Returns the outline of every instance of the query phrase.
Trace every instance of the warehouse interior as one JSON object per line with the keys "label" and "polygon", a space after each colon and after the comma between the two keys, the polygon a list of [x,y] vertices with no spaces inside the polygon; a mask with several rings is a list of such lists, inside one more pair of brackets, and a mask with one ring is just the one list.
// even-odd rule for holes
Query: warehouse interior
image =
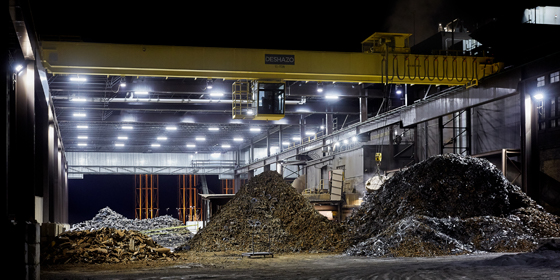
{"label": "warehouse interior", "polygon": [[[69,229],[68,194],[70,183],[99,175],[134,175],[135,218],[148,219],[164,214],[158,203],[158,175],[177,175],[178,218],[184,223],[202,221],[206,224],[252,178],[272,170],[306,197],[317,211],[331,220],[341,222],[360,206],[368,191],[369,179],[390,177],[434,156],[450,153],[486,159],[495,165],[510,183],[515,185],[550,213],[560,215],[560,54],[548,38],[560,30],[559,7],[527,7],[518,21],[493,21],[474,30],[466,30],[458,20],[441,27],[430,37],[413,45],[407,33],[373,33],[361,42],[362,51],[350,53],[318,51],[125,44],[80,41],[75,38],[50,38],[37,33],[27,1],[9,1],[7,51],[3,56],[6,96],[3,100],[5,136],[2,213],[17,256],[13,261],[19,276],[37,280],[40,274],[41,237],[48,226],[55,235]],[[208,186],[210,175],[218,178],[216,185]],[[510,44],[513,36],[524,39]]]}

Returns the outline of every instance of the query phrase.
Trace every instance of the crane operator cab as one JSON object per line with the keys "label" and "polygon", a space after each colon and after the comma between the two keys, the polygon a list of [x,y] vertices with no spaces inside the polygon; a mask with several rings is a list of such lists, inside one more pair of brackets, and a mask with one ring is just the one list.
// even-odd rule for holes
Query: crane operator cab
{"label": "crane operator cab", "polygon": [[252,89],[253,97],[253,106],[254,120],[279,120],[284,118],[285,102],[285,83],[280,81],[255,81]]}

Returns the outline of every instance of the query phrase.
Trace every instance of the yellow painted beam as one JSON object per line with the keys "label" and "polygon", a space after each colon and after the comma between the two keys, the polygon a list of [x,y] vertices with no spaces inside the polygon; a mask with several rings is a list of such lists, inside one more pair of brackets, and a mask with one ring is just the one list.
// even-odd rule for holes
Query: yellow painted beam
{"label": "yellow painted beam", "polygon": [[[53,74],[72,74],[167,77],[216,78],[232,80],[243,79],[279,79],[291,81],[307,81],[380,83],[462,85],[470,83],[499,70],[500,66],[492,63],[492,58],[485,57],[437,56],[429,55],[362,53],[279,50],[222,48],[116,44],[42,41],[41,46],[44,67]],[[287,64],[267,63],[264,58],[268,55],[273,55],[287,57]]]}

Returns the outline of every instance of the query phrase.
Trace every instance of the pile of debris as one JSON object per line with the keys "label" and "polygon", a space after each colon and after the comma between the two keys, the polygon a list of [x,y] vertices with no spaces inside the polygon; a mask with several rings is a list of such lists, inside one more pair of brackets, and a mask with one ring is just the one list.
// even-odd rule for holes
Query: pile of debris
{"label": "pile of debris", "polygon": [[284,181],[281,175],[273,171],[266,171],[251,179],[238,192],[220,211],[211,218],[210,222],[189,241],[186,247],[198,251],[221,251],[232,250],[237,251],[298,252],[302,251],[313,252],[341,252],[347,247],[343,239],[343,228],[339,225],[318,213],[308,201],[292,187]]}
{"label": "pile of debris", "polygon": [[80,263],[114,263],[144,260],[164,259],[169,260],[177,258],[169,249],[156,244],[151,238],[136,231],[132,231],[107,228],[102,229],[82,231],[68,231],[63,233],[54,239],[42,252],[42,264],[49,264]]}
{"label": "pile of debris", "polygon": [[347,222],[347,236],[351,245],[345,253],[352,255],[379,256],[431,256],[469,253],[479,251],[504,252],[528,251],[535,249],[539,238],[560,236],[560,218],[545,212],[543,208],[523,193],[520,188],[508,182],[497,168],[485,159],[466,157],[453,154],[446,154],[432,157],[396,174],[384,183],[381,188],[366,195],[361,208],[354,212]]}
{"label": "pile of debris", "polygon": [[192,237],[192,233],[187,229],[181,221],[168,215],[158,217],[150,219],[129,219],[107,207],[99,211],[93,218],[94,219],[71,225],[70,231],[88,231],[106,228],[110,228],[122,230],[128,230],[139,231],[149,236],[159,245],[170,248],[174,248],[186,242]]}

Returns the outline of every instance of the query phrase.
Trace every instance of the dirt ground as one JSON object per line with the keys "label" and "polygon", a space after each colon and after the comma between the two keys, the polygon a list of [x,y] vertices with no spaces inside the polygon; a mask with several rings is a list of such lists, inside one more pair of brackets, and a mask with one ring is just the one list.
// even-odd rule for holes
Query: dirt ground
{"label": "dirt ground", "polygon": [[179,253],[176,260],[167,260],[136,262],[124,264],[92,264],[41,266],[41,279],[210,279],[371,279],[560,279],[560,267],[535,264],[529,265],[506,263],[496,264],[495,258],[506,255],[514,256],[516,254],[500,254],[496,253],[424,258],[372,258],[327,254],[308,254],[304,253],[275,255],[271,258],[242,258],[240,252],[199,253],[193,252]]}

